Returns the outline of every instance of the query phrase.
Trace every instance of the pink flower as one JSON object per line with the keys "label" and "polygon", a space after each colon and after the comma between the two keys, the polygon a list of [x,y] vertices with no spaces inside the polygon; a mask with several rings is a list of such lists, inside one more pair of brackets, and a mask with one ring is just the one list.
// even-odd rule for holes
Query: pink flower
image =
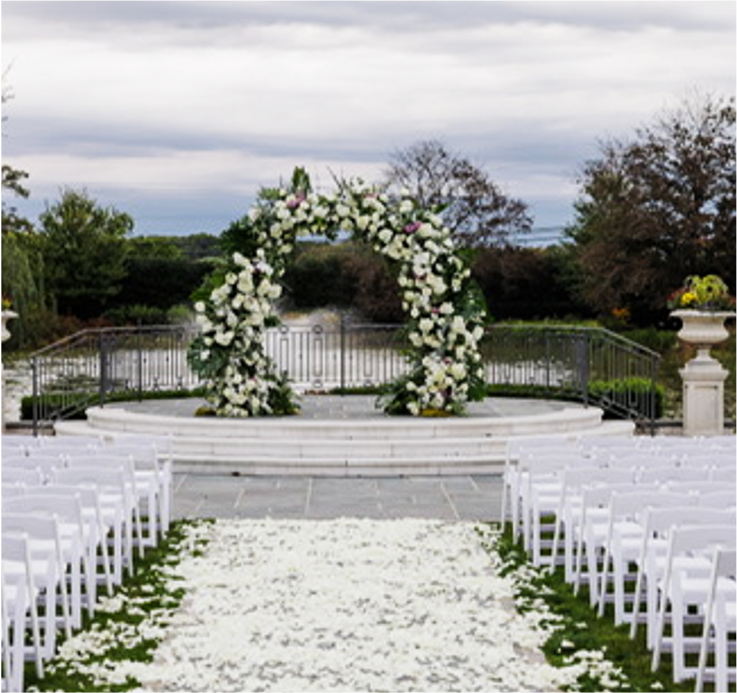
{"label": "pink flower", "polygon": [[409,234],[413,233],[418,230],[422,223],[418,222],[414,222],[409,224],[404,227],[404,231]]}

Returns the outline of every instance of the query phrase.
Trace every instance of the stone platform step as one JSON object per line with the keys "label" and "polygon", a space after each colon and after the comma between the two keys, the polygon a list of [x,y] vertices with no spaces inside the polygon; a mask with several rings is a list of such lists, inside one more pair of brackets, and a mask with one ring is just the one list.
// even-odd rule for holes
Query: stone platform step
{"label": "stone platform step", "polygon": [[57,435],[101,435],[111,438],[139,435],[170,436],[176,471],[205,474],[346,476],[405,476],[500,473],[504,464],[507,440],[520,436],[633,435],[634,425],[626,421],[602,421],[602,412],[599,408],[556,403],[513,406],[509,403],[495,409],[490,405],[476,409],[472,416],[452,418],[387,417],[354,400],[348,404],[321,399],[316,408],[306,410],[306,416],[245,419],[195,417],[172,404],[147,405],[136,403],[90,408],[85,422],[58,422],[55,427]]}

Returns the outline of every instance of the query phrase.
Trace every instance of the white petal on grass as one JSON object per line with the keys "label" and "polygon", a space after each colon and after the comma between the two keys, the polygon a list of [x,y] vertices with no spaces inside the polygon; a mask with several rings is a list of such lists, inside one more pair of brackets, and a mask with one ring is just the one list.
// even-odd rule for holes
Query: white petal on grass
{"label": "white petal on grass", "polygon": [[153,664],[121,663],[115,676],[134,675],[146,690],[217,691],[260,690],[443,690],[550,690],[573,682],[573,672],[552,668],[538,652],[547,635],[537,627],[538,618],[513,611],[513,582],[499,576],[470,524],[420,520],[378,521],[348,519],[330,522],[282,521],[219,521],[210,528],[210,542],[202,556],[187,556],[175,570],[187,595],[180,610],[171,618]]}

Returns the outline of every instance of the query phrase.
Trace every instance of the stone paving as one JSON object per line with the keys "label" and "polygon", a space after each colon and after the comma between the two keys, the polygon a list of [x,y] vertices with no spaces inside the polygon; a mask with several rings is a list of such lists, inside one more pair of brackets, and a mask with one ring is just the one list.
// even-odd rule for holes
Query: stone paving
{"label": "stone paving", "polygon": [[335,519],[345,517],[380,519],[416,518],[471,521],[498,520],[501,509],[502,480],[500,475],[356,478],[304,477],[218,476],[174,474],[173,518],[189,517],[303,519]]}

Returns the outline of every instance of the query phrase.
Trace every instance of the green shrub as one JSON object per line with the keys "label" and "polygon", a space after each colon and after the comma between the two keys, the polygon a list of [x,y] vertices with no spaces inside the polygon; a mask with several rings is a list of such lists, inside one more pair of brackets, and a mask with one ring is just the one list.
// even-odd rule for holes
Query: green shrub
{"label": "green shrub", "polygon": [[633,377],[622,379],[605,381],[601,380],[589,382],[588,390],[589,396],[599,401],[608,399],[620,403],[625,404],[640,402],[646,402],[649,398],[653,398],[655,419],[662,417],[664,409],[665,388],[649,379]]}
{"label": "green shrub", "polygon": [[[76,393],[53,394],[44,394],[38,399],[42,412],[65,410],[77,410],[67,418],[71,420],[82,420],[86,418],[85,409],[94,406],[98,406],[100,402],[99,393]],[[207,394],[204,387],[189,389],[143,391],[139,394],[137,390],[129,390],[106,393],[105,403],[145,400],[154,400],[177,399],[195,397],[203,397]],[[26,396],[21,399],[21,420],[32,420],[34,403],[36,398],[32,396]]]}

